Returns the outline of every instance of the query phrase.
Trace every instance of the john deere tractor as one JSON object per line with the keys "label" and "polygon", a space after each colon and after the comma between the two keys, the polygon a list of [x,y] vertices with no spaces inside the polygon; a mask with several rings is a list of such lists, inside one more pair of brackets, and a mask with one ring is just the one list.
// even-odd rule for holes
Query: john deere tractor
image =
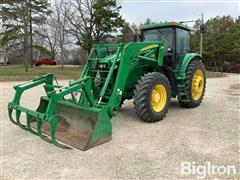
{"label": "john deere tractor", "polygon": [[[182,24],[174,22],[168,22],[159,24],[145,25],[140,28],[139,42],[132,42],[125,44],[98,44],[93,46],[87,63],[79,79],[70,81],[68,85],[64,86],[54,83],[54,78],[53,74],[47,74],[34,77],[31,81],[15,86],[16,93],[12,102],[10,102],[8,107],[10,120],[15,124],[41,138],[60,147],[67,148],[74,147],[82,150],[86,150],[90,148],[108,141],[111,139],[112,129],[111,118],[117,114],[124,100],[129,99],[133,99],[134,108],[138,117],[144,121],[153,123],[161,120],[165,117],[169,107],[171,98],[177,98],[182,107],[191,108],[199,106],[203,99],[206,84],[205,71],[201,56],[195,53],[189,53],[189,28]],[[25,91],[39,85],[43,85],[46,95],[41,97],[40,106],[35,110],[28,109],[20,105],[21,96]]]}

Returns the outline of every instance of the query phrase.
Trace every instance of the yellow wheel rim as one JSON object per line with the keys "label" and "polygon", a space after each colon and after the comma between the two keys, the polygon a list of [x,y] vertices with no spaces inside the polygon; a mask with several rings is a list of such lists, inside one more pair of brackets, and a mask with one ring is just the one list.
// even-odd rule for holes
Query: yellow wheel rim
{"label": "yellow wheel rim", "polygon": [[195,100],[199,100],[202,95],[204,87],[204,75],[201,69],[197,69],[194,74],[192,80],[192,98]]}
{"label": "yellow wheel rim", "polygon": [[152,109],[156,112],[161,112],[164,108],[166,104],[167,100],[167,93],[166,88],[161,84],[157,84],[159,85],[156,85],[152,91],[151,95],[151,99],[150,99],[152,107]]}

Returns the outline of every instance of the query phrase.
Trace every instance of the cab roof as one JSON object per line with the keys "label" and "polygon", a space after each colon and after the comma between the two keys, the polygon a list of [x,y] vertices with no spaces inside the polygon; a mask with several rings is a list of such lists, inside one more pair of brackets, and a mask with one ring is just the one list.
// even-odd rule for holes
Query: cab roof
{"label": "cab roof", "polygon": [[183,29],[187,31],[189,31],[192,29],[183,24],[175,22],[161,22],[163,23],[150,24],[144,25],[140,27],[140,30],[154,29],[159,28],[171,27],[175,27]]}

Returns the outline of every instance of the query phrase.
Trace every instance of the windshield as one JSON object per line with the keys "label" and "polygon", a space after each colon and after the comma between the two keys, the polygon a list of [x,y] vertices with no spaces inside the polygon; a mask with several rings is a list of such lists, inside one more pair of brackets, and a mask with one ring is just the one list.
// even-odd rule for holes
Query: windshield
{"label": "windshield", "polygon": [[145,42],[162,41],[163,41],[164,44],[166,48],[173,48],[173,28],[158,28],[160,29],[155,29],[147,30],[143,31],[143,41]]}

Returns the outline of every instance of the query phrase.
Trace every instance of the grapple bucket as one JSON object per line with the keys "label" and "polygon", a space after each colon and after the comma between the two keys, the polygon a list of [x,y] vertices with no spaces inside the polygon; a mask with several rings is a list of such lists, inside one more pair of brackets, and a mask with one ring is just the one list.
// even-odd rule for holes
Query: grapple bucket
{"label": "grapple bucket", "polygon": [[[91,96],[90,91],[91,79],[88,77],[77,80],[69,83],[69,85],[67,86],[52,85],[53,75],[51,74],[34,77],[32,81],[15,86],[16,93],[12,102],[9,103],[8,107],[9,117],[11,122],[49,142],[63,148],[69,148],[66,144],[82,150],[86,150],[90,148],[110,140],[112,132],[112,127],[109,116],[106,109],[103,107],[99,108],[94,104],[94,100]],[[48,96],[42,96],[41,99],[40,104],[36,111],[25,108],[20,105],[20,99],[23,92],[40,84],[46,84],[44,87]],[[66,99],[63,97],[77,91],[85,92],[85,97],[88,101],[89,104],[81,104],[72,99]],[[26,115],[26,124],[22,123],[21,115],[25,113]],[[63,142],[64,144],[59,143],[59,141]],[[56,90],[53,88],[59,88]]]}
{"label": "grapple bucket", "polygon": [[[112,129],[111,125],[110,120],[107,113],[105,109],[88,108],[84,108],[80,107],[68,102],[59,101],[56,108],[55,115],[58,119],[56,131],[56,138],[62,142],[66,144],[82,150],[86,150],[97,145],[104,143],[111,140]],[[38,112],[43,113],[46,111],[49,101],[45,98],[41,98],[40,104],[37,110]],[[42,131],[50,136],[51,133],[51,128],[49,122],[44,122],[42,125]],[[32,127],[37,128],[37,123],[36,118],[32,117]]]}

